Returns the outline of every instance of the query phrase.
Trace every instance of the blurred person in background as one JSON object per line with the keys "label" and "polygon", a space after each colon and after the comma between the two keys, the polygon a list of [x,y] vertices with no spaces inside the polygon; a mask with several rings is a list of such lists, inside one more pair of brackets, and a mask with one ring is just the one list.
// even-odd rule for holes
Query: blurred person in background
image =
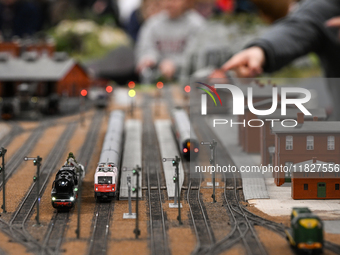
{"label": "blurred person in background", "polygon": [[164,0],[163,3],[164,11],[157,14],[144,23],[140,33],[136,49],[137,67],[137,71],[140,75],[146,70],[157,67],[160,75],[169,80],[175,78],[178,74],[184,61],[184,53],[188,45],[191,38],[204,23],[204,18],[192,9],[193,1],[183,0]]}
{"label": "blurred person in background", "polygon": [[142,0],[115,0],[119,9],[119,16],[120,22],[124,28],[125,27],[126,27],[129,22],[131,15],[135,10],[141,6],[142,2]]}
{"label": "blurred person in background", "polygon": [[[311,0],[307,0],[301,4],[299,8],[277,23],[265,34],[251,43],[242,51],[231,58],[228,62],[223,65],[222,69],[226,71],[233,69],[239,77],[254,77],[264,72],[273,72],[282,68],[297,58],[305,55],[311,52],[315,52],[319,56],[325,77],[330,78],[340,78],[339,60],[340,58],[340,44],[338,34],[338,29],[334,28],[338,24],[333,17],[339,16],[340,12],[340,1],[336,0],[327,0],[321,1]],[[333,110],[330,120],[340,120],[340,103],[339,99],[340,93],[340,87],[337,79],[328,79],[327,81],[333,103]]]}
{"label": "blurred person in background", "polygon": [[41,19],[42,14],[38,7],[34,3],[21,0],[0,0],[0,25],[1,35],[4,40],[11,40],[15,36],[21,37],[33,35],[35,33],[39,30]]}
{"label": "blurred person in background", "polygon": [[135,43],[137,40],[138,34],[141,27],[144,22],[152,16],[158,13],[162,10],[162,0],[143,0],[140,7],[138,8],[131,14],[130,19],[126,27],[127,32],[133,40]]}
{"label": "blurred person in background", "polygon": [[236,0],[236,5],[235,12],[238,13],[255,13],[257,11],[255,5],[249,0]]}
{"label": "blurred person in background", "polygon": [[94,14],[98,17],[111,17],[115,23],[118,28],[122,26],[120,22],[119,15],[119,9],[117,4],[117,0],[71,0],[73,1],[67,0],[54,0],[51,5],[50,18],[52,25],[55,25],[64,19],[70,18],[70,16],[74,16],[76,14],[78,18],[89,18],[86,16],[90,13]]}

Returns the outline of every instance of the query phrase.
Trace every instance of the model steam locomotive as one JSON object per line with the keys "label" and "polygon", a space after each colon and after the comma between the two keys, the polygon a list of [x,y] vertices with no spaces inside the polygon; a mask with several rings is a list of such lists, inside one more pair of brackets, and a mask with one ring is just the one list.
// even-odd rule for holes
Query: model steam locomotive
{"label": "model steam locomotive", "polygon": [[78,196],[78,187],[80,179],[84,177],[84,167],[76,162],[74,158],[72,153],[70,153],[69,157],[65,163],[57,173],[54,181],[52,186],[51,197],[52,206],[59,210],[70,210],[74,205]]}

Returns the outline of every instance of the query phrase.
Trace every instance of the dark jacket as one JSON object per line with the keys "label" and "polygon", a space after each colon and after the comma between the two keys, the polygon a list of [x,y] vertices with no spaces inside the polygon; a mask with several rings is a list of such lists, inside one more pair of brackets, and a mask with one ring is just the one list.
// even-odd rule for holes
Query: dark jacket
{"label": "dark jacket", "polygon": [[4,38],[8,40],[13,36],[17,36],[22,37],[27,35],[31,35],[38,31],[39,24],[40,18],[40,14],[37,7],[32,3],[24,1],[18,1],[10,6],[6,6],[0,3],[0,29]]}
{"label": "dark jacket", "polygon": [[310,52],[314,52],[319,56],[326,77],[340,77],[340,70],[339,66],[340,56],[340,41],[337,28],[329,28],[325,26],[325,22],[329,19],[336,16],[340,16],[340,0],[306,0],[297,11],[293,12],[285,18],[279,21],[266,33],[260,38],[252,42],[248,47],[253,46],[260,46],[265,52],[266,56],[266,60],[264,68],[264,72],[272,72],[277,70],[288,64],[295,59]]}

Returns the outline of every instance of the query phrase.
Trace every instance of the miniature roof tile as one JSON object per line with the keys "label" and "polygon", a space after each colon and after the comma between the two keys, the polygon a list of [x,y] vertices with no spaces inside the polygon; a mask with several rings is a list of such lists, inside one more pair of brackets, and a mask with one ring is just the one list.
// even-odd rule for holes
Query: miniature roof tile
{"label": "miniature roof tile", "polygon": [[[298,134],[304,133],[308,134],[313,133],[324,133],[328,134],[335,133],[340,133],[340,121],[307,121],[302,124],[298,124],[297,126],[293,127],[285,127],[281,125],[274,125],[274,127],[272,127],[272,132],[277,134],[281,133]],[[289,125],[288,120],[287,122],[286,120],[285,125]],[[291,123],[293,123],[292,120]]]}
{"label": "miniature roof tile", "polygon": [[[257,118],[262,119],[297,119],[297,113],[298,113],[302,112],[297,108],[287,108],[286,111],[286,115],[281,115],[281,109],[279,109],[275,110],[272,114],[263,116],[262,115],[258,115]],[[318,109],[308,109],[308,111],[313,115],[304,115],[304,119],[307,120],[312,120],[314,116],[315,117],[318,117],[319,120],[325,120],[327,117],[326,110],[322,108]]]}
{"label": "miniature roof tile", "polygon": [[10,58],[6,61],[0,61],[0,81],[57,81],[63,78],[68,72],[76,63],[71,57],[63,61],[57,61],[47,56],[42,56],[33,61],[28,61],[22,58]]}

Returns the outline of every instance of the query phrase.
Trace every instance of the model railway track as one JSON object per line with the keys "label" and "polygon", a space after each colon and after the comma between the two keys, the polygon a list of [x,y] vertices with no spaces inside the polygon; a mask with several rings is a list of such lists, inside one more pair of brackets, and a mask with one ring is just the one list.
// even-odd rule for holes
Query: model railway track
{"label": "model railway track", "polygon": [[[66,227],[69,217],[70,212],[61,212],[55,211],[55,212],[51,220],[47,230],[43,244],[43,247],[51,249],[55,253],[59,253]],[[86,136],[85,141],[80,150],[77,157],[79,162],[84,162],[84,169],[86,173],[88,165],[92,157],[93,152],[96,145],[98,135],[100,128],[100,126],[105,112],[101,111],[94,114],[92,122]]]}
{"label": "model railway track", "polygon": [[149,208],[149,221],[150,241],[151,255],[166,254],[164,255],[170,254],[166,229],[165,216],[162,205],[162,196],[160,180],[160,172],[162,169],[161,158],[157,138],[150,107],[144,107],[143,122],[143,169],[146,174],[147,186],[147,193]]}
{"label": "model railway track", "polygon": [[[43,132],[47,127],[47,125],[48,124],[44,123],[34,130],[23,146],[20,147],[9,160],[6,164],[5,173],[5,181],[7,181],[18,168],[23,161],[22,161],[24,157],[28,155],[33,149],[41,137],[43,133]],[[11,138],[11,134],[5,143],[10,143],[16,135],[16,131]],[[0,177],[0,188],[2,188],[3,184],[2,174]]]}
{"label": "model railway track", "polygon": [[[225,192],[224,194],[227,205],[229,212],[232,216],[233,222],[236,227],[237,232],[233,232],[237,235],[232,235],[225,239],[225,241],[229,241],[227,243],[231,241],[241,239],[248,254],[267,254],[265,249],[258,237],[256,232],[254,228],[254,224],[248,217],[239,201],[236,189],[236,179],[234,175],[229,176],[225,175]],[[237,236],[239,234],[239,239]]]}
{"label": "model railway track", "polygon": [[200,196],[200,190],[202,179],[201,175],[199,179],[192,179],[189,184],[187,195],[187,199],[190,211],[191,218],[197,241],[196,248],[192,254],[208,254],[212,246],[215,242],[215,239],[203,207]]}
{"label": "model railway track", "polygon": [[50,249],[53,253],[59,254],[59,249],[62,243],[64,233],[66,228],[66,224],[68,221],[69,217],[69,213],[59,213],[56,211],[53,216],[48,228],[43,244],[43,248],[42,252],[43,254],[46,249]]}
{"label": "model railway track", "polygon": [[90,255],[103,255],[107,253],[107,243],[109,235],[109,230],[111,217],[111,213],[114,208],[114,199],[111,201],[106,203],[104,202],[97,202],[96,207],[92,233],[87,254]]}
{"label": "model railway track", "polygon": [[[35,204],[37,201],[36,186],[36,182],[33,182],[24,198],[12,217],[9,224],[10,224],[11,232],[22,240],[22,234],[25,239],[20,241],[26,241],[28,240],[37,243],[37,242],[28,232],[25,227],[25,224],[33,211]],[[65,147],[66,147],[74,132],[76,127],[75,123],[69,124],[59,140],[52,150],[47,158],[42,165],[41,173],[39,178],[41,187],[39,193],[40,195],[45,189],[48,181],[51,174],[55,169],[58,165],[59,162],[65,151]],[[22,231],[21,236],[16,234],[18,229]]]}
{"label": "model railway track", "polygon": [[22,129],[17,123],[13,122],[11,124],[11,131],[0,140],[0,147],[4,147],[6,148],[13,140],[18,134],[22,132]]}
{"label": "model railway track", "polygon": [[[225,180],[225,191],[224,195],[226,208],[233,227],[232,231],[224,238],[215,244],[211,253],[218,254],[225,250],[230,248],[235,244],[241,242],[246,250],[247,254],[262,255],[267,253],[262,243],[261,243],[255,230],[253,222],[249,219],[244,211],[244,209],[240,203],[236,189],[236,180],[237,180],[235,175],[231,175],[227,176],[224,176]],[[209,141],[213,139],[216,139],[211,133],[208,126],[203,119],[197,117],[197,127],[200,132],[202,139]],[[233,164],[226,157],[227,153],[221,146],[217,151],[217,160],[223,162],[218,162],[219,165],[224,165]]]}
{"label": "model railway track", "polygon": [[31,240],[29,236],[28,236],[19,229],[13,229],[9,223],[5,221],[0,218],[0,227],[1,231],[7,235],[10,239],[12,241],[14,241],[24,246],[30,251],[36,250],[40,250],[42,247],[37,241],[33,240]]}

